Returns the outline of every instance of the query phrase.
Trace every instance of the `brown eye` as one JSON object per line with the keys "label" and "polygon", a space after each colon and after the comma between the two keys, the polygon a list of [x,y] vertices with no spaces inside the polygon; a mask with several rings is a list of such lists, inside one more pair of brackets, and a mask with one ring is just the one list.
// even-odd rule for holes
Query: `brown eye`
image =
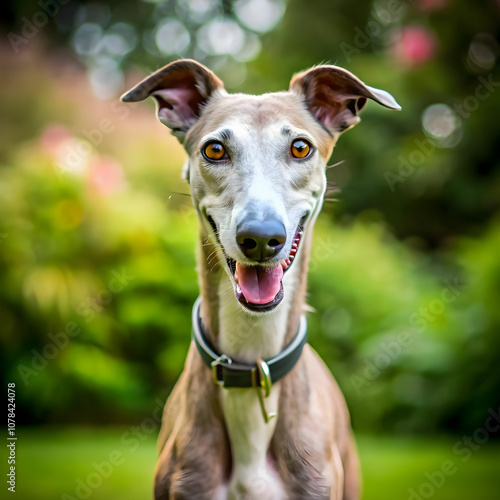
{"label": "brown eye", "polygon": [[301,159],[301,158],[305,158],[310,153],[311,147],[307,141],[300,139],[298,139],[294,141],[293,142],[291,146],[291,153],[293,157]]}
{"label": "brown eye", "polygon": [[205,146],[203,153],[206,158],[210,160],[215,160],[215,161],[223,159],[227,154],[224,147],[221,143],[217,142],[212,142]]}

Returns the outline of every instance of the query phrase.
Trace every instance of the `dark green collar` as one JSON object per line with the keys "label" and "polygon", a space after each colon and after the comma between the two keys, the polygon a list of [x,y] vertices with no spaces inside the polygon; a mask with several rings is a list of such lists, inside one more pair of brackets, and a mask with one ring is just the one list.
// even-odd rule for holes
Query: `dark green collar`
{"label": "dark green collar", "polygon": [[199,312],[202,299],[198,297],[193,307],[192,317],[193,333],[193,339],[204,363],[212,369],[214,381],[225,388],[245,388],[258,387],[262,385],[261,376],[262,364],[268,366],[271,383],[275,383],[291,371],[297,362],[307,341],[307,321],[305,316],[301,316],[298,332],[290,344],[278,354],[264,361],[258,360],[253,364],[240,363],[233,360],[227,355],[218,353],[204,333],[204,329]]}

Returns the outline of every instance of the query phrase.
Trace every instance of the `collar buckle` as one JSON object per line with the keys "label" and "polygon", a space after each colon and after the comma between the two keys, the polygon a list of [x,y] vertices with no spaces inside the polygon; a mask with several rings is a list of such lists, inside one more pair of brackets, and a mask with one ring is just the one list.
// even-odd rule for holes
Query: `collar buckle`
{"label": "collar buckle", "polygon": [[223,371],[222,369],[223,365],[228,366],[232,364],[232,359],[228,356],[222,353],[218,358],[211,362],[212,376],[214,383],[224,388]]}
{"label": "collar buckle", "polygon": [[268,364],[263,360],[260,357],[257,361],[257,366],[259,374],[259,385],[256,386],[257,393],[264,421],[267,424],[270,420],[276,416],[276,412],[267,412],[266,407],[265,409],[264,399],[268,397],[270,394],[272,383],[270,371]]}

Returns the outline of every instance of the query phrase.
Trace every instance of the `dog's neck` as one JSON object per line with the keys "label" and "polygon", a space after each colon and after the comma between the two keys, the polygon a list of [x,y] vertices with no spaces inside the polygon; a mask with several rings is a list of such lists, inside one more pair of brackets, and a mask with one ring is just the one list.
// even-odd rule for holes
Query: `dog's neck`
{"label": "dog's neck", "polygon": [[199,283],[202,297],[201,318],[212,340],[219,351],[238,361],[252,363],[259,358],[266,359],[279,353],[292,340],[298,329],[301,315],[304,311],[305,304],[307,269],[309,261],[311,230],[301,243],[301,251],[291,267],[283,278],[285,297],[276,309],[265,315],[254,315],[243,310],[235,298],[232,285],[227,274],[220,265],[214,265],[214,246],[207,243],[207,238],[202,229],[201,240],[197,255]]}

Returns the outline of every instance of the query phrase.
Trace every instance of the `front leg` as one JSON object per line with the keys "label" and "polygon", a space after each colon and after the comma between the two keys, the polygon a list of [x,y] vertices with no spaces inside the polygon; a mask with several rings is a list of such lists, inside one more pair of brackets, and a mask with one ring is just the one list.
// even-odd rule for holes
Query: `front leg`
{"label": "front leg", "polygon": [[[224,437],[219,429],[214,428],[206,429],[194,427],[176,436],[171,435],[162,452],[156,467],[154,493],[155,500],[178,500],[191,499],[210,500],[221,498],[221,494],[225,489],[225,484],[227,480],[228,460],[223,444]],[[220,442],[215,442],[218,437]]]}
{"label": "front leg", "polygon": [[169,399],[165,411],[159,440],[160,454],[155,471],[154,500],[177,500],[188,499],[211,500],[223,497],[230,470],[230,454],[229,443],[215,389],[210,377],[209,370],[203,365],[195,347],[191,346],[184,372]]}
{"label": "front leg", "polygon": [[277,460],[278,468],[291,500],[300,500],[304,498],[319,500],[358,500],[358,477],[356,452],[352,444],[347,407],[338,387],[325,365],[310,346],[306,345],[301,358],[296,367],[282,382],[280,402],[280,414],[272,444],[272,449]]}

